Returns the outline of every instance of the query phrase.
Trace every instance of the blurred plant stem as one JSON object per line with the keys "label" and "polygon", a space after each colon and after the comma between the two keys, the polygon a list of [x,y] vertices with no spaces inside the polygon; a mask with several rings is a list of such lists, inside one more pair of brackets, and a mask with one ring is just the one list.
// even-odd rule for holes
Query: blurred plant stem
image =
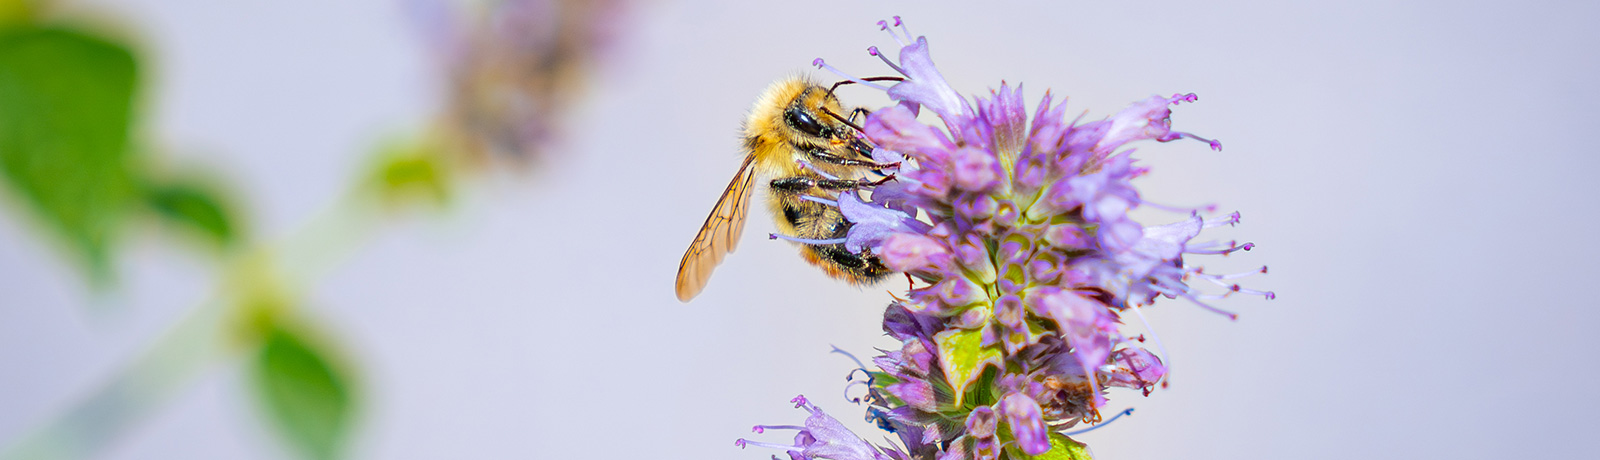
{"label": "blurred plant stem", "polygon": [[[277,246],[239,253],[223,262],[224,274],[215,296],[195,308],[182,321],[162,335],[143,355],[107,379],[106,383],[0,453],[0,460],[73,459],[94,457],[177,396],[216,365],[255,357],[266,342],[286,331],[300,340],[306,331],[299,317],[298,287],[309,286],[356,251],[384,215],[365,188],[359,188],[339,200]],[[313,356],[318,361],[331,361],[322,356]],[[334,380],[342,386],[344,375]]]}
{"label": "blurred plant stem", "polygon": [[299,229],[284,239],[276,254],[276,261],[282,267],[293,268],[278,273],[286,284],[292,286],[307,286],[322,278],[361,248],[364,241],[379,224],[378,219],[382,214],[356,197],[347,197],[322,211],[307,225]]}
{"label": "blurred plant stem", "polygon": [[229,310],[218,298],[203,304],[168,332],[136,361],[121,370],[106,383],[58,417],[45,424],[0,455],[4,460],[78,459],[92,457],[188,387],[193,380],[231,353],[217,345],[227,343],[232,332],[228,326]]}

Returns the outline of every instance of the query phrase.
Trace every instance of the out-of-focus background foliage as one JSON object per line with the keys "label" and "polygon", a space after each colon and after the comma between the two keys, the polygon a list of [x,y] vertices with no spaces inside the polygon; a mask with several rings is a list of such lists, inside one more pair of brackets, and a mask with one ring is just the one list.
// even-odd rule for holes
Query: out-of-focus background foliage
{"label": "out-of-focus background foliage", "polygon": [[[827,352],[832,344],[865,357],[887,343],[877,327],[887,294],[834,283],[800,261],[758,212],[741,244],[694,303],[682,306],[670,294],[677,259],[737,165],[736,128],[751,100],[773,79],[805,71],[815,57],[862,76],[889,72],[863,50],[893,43],[872,24],[895,14],[931,41],[934,58],[956,89],[974,95],[1005,81],[1024,83],[1031,104],[1048,88],[1096,118],[1153,93],[1197,92],[1201,102],[1176,109],[1175,127],[1224,141],[1223,153],[1184,143],[1142,146],[1144,197],[1177,206],[1214,202],[1245,217],[1228,235],[1260,246],[1208,266],[1220,273],[1268,263],[1278,301],[1230,301],[1237,323],[1174,301],[1148,311],[1173,359],[1173,385],[1148,397],[1113,392],[1112,405],[1138,407],[1136,415],[1083,437],[1100,458],[1579,458],[1600,400],[1585,384],[1600,375],[1600,310],[1588,291],[1600,252],[1592,101],[1600,100],[1600,35],[1589,23],[1600,11],[1593,2],[1346,2],[1306,5],[1263,2],[1106,4],[1098,2],[808,2],[366,0],[349,2],[1,1],[0,17],[0,458],[766,458],[770,453],[731,446],[755,423],[797,423],[803,415],[784,402],[802,392],[871,439],[878,434],[841,395],[852,362]],[[874,107],[886,99],[868,89],[848,88],[846,101]],[[1174,218],[1152,210],[1146,223]]]}

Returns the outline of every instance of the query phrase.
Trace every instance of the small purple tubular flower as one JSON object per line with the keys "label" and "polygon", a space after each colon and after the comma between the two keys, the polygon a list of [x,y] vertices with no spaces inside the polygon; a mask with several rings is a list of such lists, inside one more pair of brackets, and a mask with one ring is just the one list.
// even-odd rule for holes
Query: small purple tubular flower
{"label": "small purple tubular flower", "polygon": [[869,460],[907,460],[906,456],[895,450],[884,451],[866,442],[845,427],[836,419],[823,412],[821,408],[810,404],[803,395],[790,400],[799,408],[803,408],[810,413],[803,426],[785,425],[758,425],[752,428],[755,433],[763,433],[769,429],[789,429],[798,430],[794,445],[786,445],[752,441],[741,438],[735,441],[735,445],[742,448],[752,445],[777,449],[787,452],[792,459]]}
{"label": "small purple tubular flower", "polygon": [[1021,393],[1010,393],[1000,400],[998,404],[998,410],[1001,415],[1010,426],[1014,438],[1021,449],[1029,455],[1039,455],[1047,452],[1050,448],[1048,433],[1039,404],[1030,397]]}
{"label": "small purple tubular flower", "polygon": [[[1005,84],[970,102],[951,87],[932,62],[927,38],[912,36],[898,18],[880,23],[901,46],[896,60],[871,47],[868,50],[905,78],[889,88],[844,74],[818,60],[816,64],[858,83],[885,91],[895,104],[872,111],[859,126],[877,161],[895,164],[892,180],[842,193],[834,204],[852,225],[845,242],[851,251],[871,251],[888,267],[906,273],[913,285],[885,311],[883,330],[901,343],[872,360],[878,367],[867,383],[868,417],[899,436],[905,450],[879,451],[855,437],[808,424],[794,446],[778,446],[797,458],[816,458],[826,452],[846,458],[904,455],[920,459],[967,460],[1046,455],[1060,431],[1081,423],[1098,424],[1111,387],[1138,390],[1147,395],[1168,375],[1171,364],[1144,347],[1153,332],[1132,336],[1121,331],[1128,312],[1143,322],[1141,309],[1161,298],[1178,299],[1231,316],[1209,303],[1237,294],[1274,298],[1271,292],[1241,287],[1237,280],[1266,270],[1221,275],[1208,273],[1195,263],[1203,257],[1252,249],[1251,243],[1199,241],[1207,229],[1238,224],[1238,213],[1207,219],[1199,209],[1175,209],[1146,202],[1132,181],[1148,172],[1127,147],[1131,142],[1194,139],[1220,150],[1220,142],[1173,129],[1171,106],[1198,100],[1192,93],[1142,99],[1101,121],[1067,120],[1065,107],[1047,91],[1029,118],[1021,87]],[[1182,217],[1166,225],[1147,225],[1132,217],[1140,206],[1181,213]],[[944,126],[925,124],[916,115],[925,106]]]}
{"label": "small purple tubular flower", "polygon": [[879,206],[864,202],[853,192],[845,192],[839,194],[838,206],[842,214],[853,224],[847,233],[845,245],[847,250],[860,253],[864,248],[869,248],[876,252],[880,251],[885,238],[894,233],[922,233],[929,229],[929,225],[917,220],[903,211],[891,208]]}
{"label": "small purple tubular flower", "polygon": [[[917,37],[913,43],[900,49],[899,57],[900,65],[896,69],[906,76],[906,80],[896,84],[888,90],[889,96],[895,100],[909,102],[927,107],[948,122],[952,120],[967,120],[975,116],[966,99],[958,95],[949,85],[934,65],[928,51],[928,43],[925,37]],[[882,57],[874,46],[869,52]],[[893,30],[886,28],[893,37]]]}
{"label": "small purple tubular flower", "polygon": [[1129,142],[1144,139],[1154,139],[1161,142],[1166,142],[1186,137],[1206,142],[1215,150],[1221,150],[1220,142],[1203,138],[1187,133],[1171,131],[1170,106],[1183,102],[1195,102],[1198,98],[1194,93],[1188,93],[1167,98],[1153,96],[1135,103],[1107,121],[1109,125],[1100,141],[1096,143],[1095,150],[1111,151]]}

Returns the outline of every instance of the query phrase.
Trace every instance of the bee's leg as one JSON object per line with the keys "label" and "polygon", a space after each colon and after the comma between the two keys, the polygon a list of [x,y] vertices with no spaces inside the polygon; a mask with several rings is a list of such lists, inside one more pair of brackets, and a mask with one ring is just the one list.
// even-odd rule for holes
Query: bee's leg
{"label": "bee's leg", "polygon": [[798,194],[816,188],[833,191],[849,190],[864,185],[862,181],[854,180],[832,179],[821,179],[806,177],[788,177],[772,180],[769,185],[775,190],[783,192]]}
{"label": "bee's leg", "polygon": [[833,164],[848,166],[863,166],[870,167],[874,169],[880,169],[898,166],[896,163],[884,164],[871,161],[867,161],[847,158],[835,155],[825,150],[819,149],[812,149],[807,151],[808,155],[818,161]]}
{"label": "bee's leg", "polygon": [[864,108],[857,107],[852,110],[848,119],[847,122],[854,123],[858,115],[870,115],[870,111]]}
{"label": "bee's leg", "polygon": [[[859,157],[869,160],[872,160],[872,154],[874,147],[867,142],[860,139],[850,139],[848,142],[850,151]],[[874,168],[878,170],[882,168]]]}

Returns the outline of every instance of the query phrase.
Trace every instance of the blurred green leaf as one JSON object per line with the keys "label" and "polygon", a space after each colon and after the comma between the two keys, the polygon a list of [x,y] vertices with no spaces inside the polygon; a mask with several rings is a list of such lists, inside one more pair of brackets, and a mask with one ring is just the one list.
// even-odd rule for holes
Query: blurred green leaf
{"label": "blurred green leaf", "polygon": [[127,48],[109,41],[67,29],[22,27],[0,31],[0,175],[69,245],[80,253],[97,279],[109,274],[109,255],[125,211],[135,192],[130,173],[128,143],[138,76],[135,58]]}
{"label": "blurred green leaf", "polygon": [[148,205],[163,219],[183,226],[196,232],[216,248],[224,249],[232,247],[238,238],[233,215],[224,204],[211,190],[194,184],[177,183],[147,186],[145,197]]}
{"label": "blurred green leaf", "polygon": [[353,414],[353,396],[348,377],[329,360],[325,351],[319,349],[296,332],[283,328],[281,324],[267,333],[255,365],[257,388],[266,407],[279,430],[300,453],[310,458],[329,459],[339,457]]}
{"label": "blurred green leaf", "polygon": [[29,22],[35,18],[37,7],[35,0],[0,0],[0,26],[9,26]]}
{"label": "blurred green leaf", "polygon": [[982,329],[967,330],[955,329],[937,333],[934,338],[938,349],[940,362],[947,379],[958,396],[957,406],[962,405],[969,385],[980,377],[984,368],[990,365],[998,366],[1001,362],[1001,351],[996,347],[982,347]]}
{"label": "blurred green leaf", "polygon": [[398,143],[387,146],[378,154],[370,180],[382,200],[391,205],[422,201],[427,205],[445,205],[450,197],[451,176],[446,159],[429,142]]}

